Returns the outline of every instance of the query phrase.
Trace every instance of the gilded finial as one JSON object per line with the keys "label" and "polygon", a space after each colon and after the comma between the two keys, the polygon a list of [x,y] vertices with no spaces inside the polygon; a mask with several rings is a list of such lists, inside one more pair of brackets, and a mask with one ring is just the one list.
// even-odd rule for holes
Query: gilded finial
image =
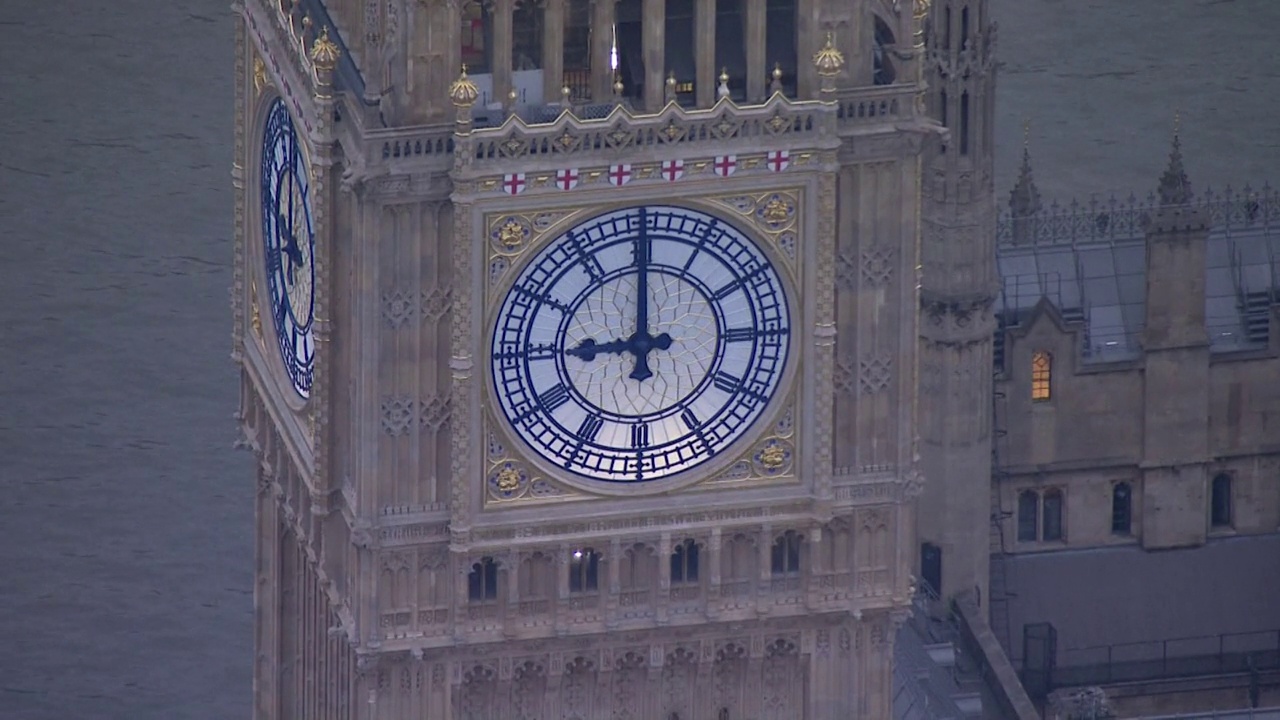
{"label": "gilded finial", "polygon": [[476,85],[467,75],[467,66],[463,63],[459,77],[450,85],[449,93],[450,99],[455,106],[461,109],[471,107],[479,97],[479,91]]}
{"label": "gilded finial", "polygon": [[613,84],[613,88],[615,95],[620,97],[624,90],[624,85],[621,79],[621,75],[615,76],[615,81]]}
{"label": "gilded finial", "polygon": [[340,47],[329,38],[328,26],[321,28],[320,34],[313,44],[309,57],[318,69],[331,69],[336,66],[341,54]]}
{"label": "gilded finial", "polygon": [[571,93],[571,88],[567,84],[562,86],[561,91],[562,104],[569,104]]}
{"label": "gilded finial", "polygon": [[833,32],[827,32],[824,46],[813,57],[813,63],[819,75],[825,77],[834,77],[843,69],[845,62],[844,54],[833,46]]}
{"label": "gilded finial", "polygon": [[731,92],[728,86],[729,76],[727,71],[727,67],[724,67],[719,77],[719,85],[717,89],[717,97],[726,98],[730,96]]}
{"label": "gilded finial", "polygon": [[673,71],[668,73],[669,74],[665,82],[668,87],[674,87],[677,83],[677,81]]}
{"label": "gilded finial", "polygon": [[727,71],[727,67],[722,67],[722,71],[718,78],[721,83],[727,83],[729,80],[729,75]]}
{"label": "gilded finial", "polygon": [[775,81],[781,81],[783,75],[783,71],[779,63],[775,61],[775,66],[772,72],[772,76]]}

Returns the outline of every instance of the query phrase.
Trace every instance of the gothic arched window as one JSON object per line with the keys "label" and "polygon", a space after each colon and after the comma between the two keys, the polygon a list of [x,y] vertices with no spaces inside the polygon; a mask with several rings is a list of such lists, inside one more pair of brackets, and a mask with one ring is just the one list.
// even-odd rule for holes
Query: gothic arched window
{"label": "gothic arched window", "polygon": [[460,33],[462,62],[466,64],[468,72],[473,75],[491,73],[492,45],[492,14],[483,0],[472,0],[462,4],[461,11],[461,26]]}
{"label": "gothic arched window", "polygon": [[512,71],[536,70],[543,67],[544,3],[539,0],[515,0],[514,4],[512,26]]}
{"label": "gothic arched window", "polygon": [[575,551],[571,555],[569,571],[569,592],[574,593],[595,592],[598,588],[598,576],[599,554],[593,550],[588,548]]}
{"label": "gothic arched window", "polygon": [[873,69],[873,85],[891,85],[896,79],[896,72],[891,55],[896,44],[893,32],[885,21],[877,15],[874,20]]}
{"label": "gothic arched window", "polygon": [[[766,38],[765,59],[771,79],[775,63],[782,71],[780,80],[784,95],[794,98],[796,91],[797,52],[797,0],[766,0]],[[755,68],[750,68],[748,72],[760,72]]]}
{"label": "gothic arched window", "polygon": [[771,549],[772,562],[771,563],[773,575],[792,575],[800,573],[800,557],[801,537],[794,531],[786,531],[775,540]]}
{"label": "gothic arched window", "polygon": [[1225,473],[1220,473],[1213,478],[1211,486],[1211,526],[1217,528],[1228,527],[1232,526],[1232,479],[1230,475]]}
{"label": "gothic arched window", "polygon": [[492,557],[484,557],[473,565],[468,575],[468,599],[474,601],[494,600],[497,596],[497,564]]}
{"label": "gothic arched window", "polygon": [[1017,519],[1017,540],[1023,542],[1033,542],[1037,540],[1039,523],[1039,495],[1033,490],[1025,490],[1019,493]]}
{"label": "gothic arched window", "polygon": [[1063,539],[1063,493],[1057,489],[1049,489],[1044,492],[1042,504],[1042,541],[1058,541]]}
{"label": "gothic arched window", "polygon": [[670,557],[670,579],[672,583],[696,583],[699,578],[699,549],[696,543],[691,539],[687,539],[676,546]]}
{"label": "gothic arched window", "polygon": [[1126,482],[1118,482],[1113,486],[1112,499],[1112,509],[1111,532],[1116,535],[1127,536],[1131,531],[1131,519],[1132,507],[1131,486]]}
{"label": "gothic arched window", "polygon": [[1051,393],[1052,356],[1047,352],[1038,350],[1033,353],[1031,364],[1031,399],[1036,402],[1050,401]]}

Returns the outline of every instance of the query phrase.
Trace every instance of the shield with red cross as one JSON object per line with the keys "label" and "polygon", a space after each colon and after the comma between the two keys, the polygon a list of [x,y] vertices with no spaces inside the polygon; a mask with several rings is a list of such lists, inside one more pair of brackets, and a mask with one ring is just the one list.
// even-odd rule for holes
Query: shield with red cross
{"label": "shield with red cross", "polygon": [[575,188],[579,182],[579,171],[575,168],[570,168],[557,171],[556,176],[556,186],[560,189],[566,191]]}
{"label": "shield with red cross", "polygon": [[715,174],[721,177],[728,177],[736,171],[737,163],[735,155],[716,156],[713,165],[713,170]]}
{"label": "shield with red cross", "polygon": [[523,192],[527,185],[524,173],[517,173],[505,175],[502,184],[503,191],[510,195],[517,195]]}
{"label": "shield with red cross", "polygon": [[785,170],[789,167],[790,159],[789,152],[785,150],[769,151],[766,156],[766,165],[768,169],[774,172],[781,172]]}
{"label": "shield with red cross", "polygon": [[630,164],[611,165],[608,172],[608,178],[610,183],[615,186],[620,186],[624,185],[630,181],[632,176],[632,170]]}
{"label": "shield with red cross", "polygon": [[665,161],[661,164],[660,171],[663,178],[670,182],[673,182],[680,179],[684,173],[684,164],[682,160],[677,159]]}

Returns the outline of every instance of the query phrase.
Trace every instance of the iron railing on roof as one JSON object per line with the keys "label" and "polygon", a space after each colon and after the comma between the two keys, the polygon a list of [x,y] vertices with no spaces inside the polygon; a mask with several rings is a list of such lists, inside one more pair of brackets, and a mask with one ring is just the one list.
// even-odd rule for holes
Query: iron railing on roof
{"label": "iron railing on roof", "polygon": [[[1153,192],[1143,198],[1131,194],[1126,198],[1111,197],[1101,201],[1095,196],[1084,202],[1073,199],[1065,205],[1055,201],[1034,214],[1016,217],[1007,209],[997,219],[997,241],[999,245],[1024,245],[1067,244],[1124,240],[1143,236],[1160,202]],[[1229,186],[1222,192],[1207,189],[1186,206],[1207,211],[1212,227],[1225,229],[1266,228],[1280,231],[1280,192],[1267,183],[1257,190],[1246,184],[1242,190],[1234,190]]]}
{"label": "iron railing on roof", "polygon": [[1280,669],[1280,629],[1260,632],[1226,634],[1060,650],[1055,665],[1050,672],[1050,688],[1059,688],[1242,673],[1253,669],[1261,672]]}

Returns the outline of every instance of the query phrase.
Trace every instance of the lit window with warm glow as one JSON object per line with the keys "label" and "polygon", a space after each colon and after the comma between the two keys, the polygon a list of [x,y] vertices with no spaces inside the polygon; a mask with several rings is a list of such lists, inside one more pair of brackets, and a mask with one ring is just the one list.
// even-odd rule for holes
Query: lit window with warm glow
{"label": "lit window with warm glow", "polygon": [[1044,351],[1036,351],[1032,356],[1031,393],[1033,401],[1047,401],[1051,398],[1050,386],[1051,382],[1052,360],[1050,354]]}

